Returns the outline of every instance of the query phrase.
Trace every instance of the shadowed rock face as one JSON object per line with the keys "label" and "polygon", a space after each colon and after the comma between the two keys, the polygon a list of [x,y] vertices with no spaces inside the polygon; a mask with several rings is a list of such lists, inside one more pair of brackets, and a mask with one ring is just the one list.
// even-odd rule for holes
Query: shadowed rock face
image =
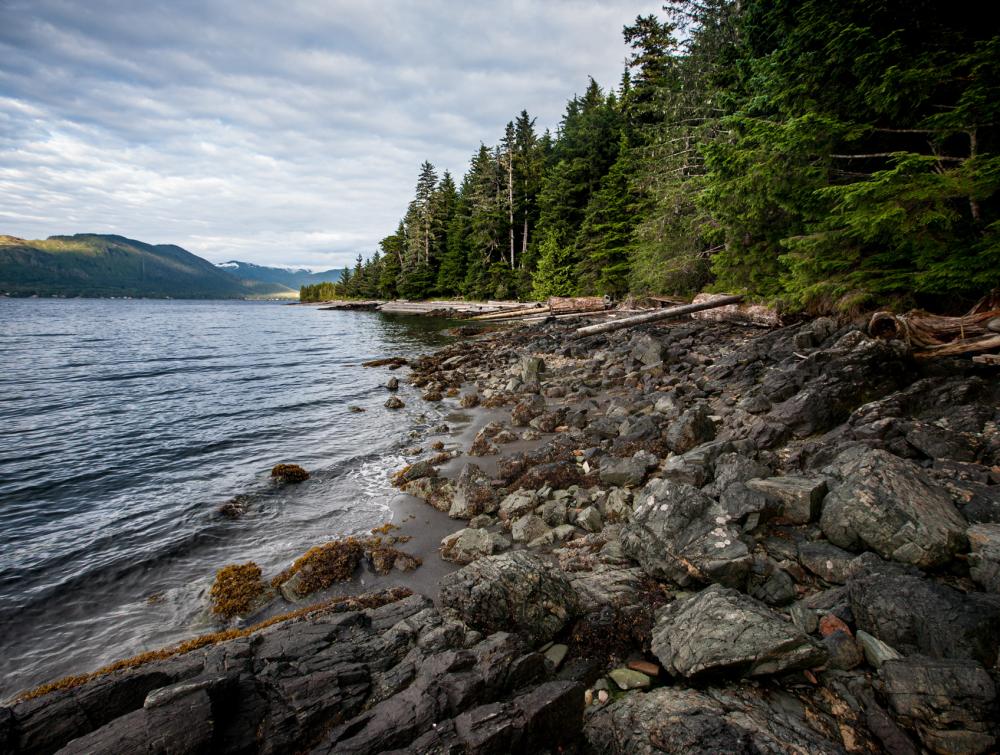
{"label": "shadowed rock face", "polygon": [[[434,725],[450,721],[451,740],[461,746],[494,737],[501,742],[538,749],[555,747],[578,736],[583,703],[582,687],[572,682],[542,683],[545,667],[543,656],[529,651],[518,637],[501,632],[484,638],[459,622],[443,618],[428,599],[414,595],[376,609],[322,614],[277,624],[254,634],[101,678],[0,710],[0,740],[4,752],[44,753],[205,752],[217,753],[315,751],[337,753],[376,753],[397,748],[408,750],[417,738],[434,734]],[[504,717],[487,720],[482,707],[497,704]],[[507,699],[514,690],[522,691],[513,703]]]}

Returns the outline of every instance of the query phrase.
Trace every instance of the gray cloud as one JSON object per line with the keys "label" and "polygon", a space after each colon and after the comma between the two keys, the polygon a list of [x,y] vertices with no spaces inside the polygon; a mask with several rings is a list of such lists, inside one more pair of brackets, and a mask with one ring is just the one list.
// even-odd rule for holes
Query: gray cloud
{"label": "gray cloud", "polygon": [[519,0],[498,4],[448,0],[361,2],[354,0],[177,1],[153,4],[115,0],[0,0],[0,233],[35,238],[59,233],[113,232],[152,242],[179,244],[213,261],[235,258],[266,264],[302,264],[314,267],[341,267],[394,229],[409,200],[420,163],[426,159],[459,177],[479,144],[498,142],[504,124],[523,108],[538,119],[539,128],[556,127],[568,97],[584,89],[590,74],[606,88],[617,84],[626,54],[620,28],[640,14],[657,12],[659,3],[568,0]]}

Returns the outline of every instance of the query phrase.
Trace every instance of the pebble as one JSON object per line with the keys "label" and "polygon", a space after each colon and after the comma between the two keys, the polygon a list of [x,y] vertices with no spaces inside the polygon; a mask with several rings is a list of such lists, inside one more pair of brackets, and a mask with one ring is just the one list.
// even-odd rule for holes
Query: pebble
{"label": "pebble", "polygon": [[611,671],[609,675],[619,688],[623,690],[638,689],[644,689],[649,687],[651,683],[651,679],[648,675],[626,668],[618,668]]}
{"label": "pebble", "polygon": [[610,696],[607,690],[600,690],[598,693],[598,700],[602,705],[607,703]]}
{"label": "pebble", "polygon": [[646,675],[650,677],[658,676],[660,669],[658,665],[647,661],[637,660],[628,662],[627,666],[628,668]]}
{"label": "pebble", "polygon": [[823,616],[819,622],[819,630],[822,637],[827,637],[838,631],[842,631],[849,636],[853,636],[853,634],[845,622],[835,615],[831,613]]}

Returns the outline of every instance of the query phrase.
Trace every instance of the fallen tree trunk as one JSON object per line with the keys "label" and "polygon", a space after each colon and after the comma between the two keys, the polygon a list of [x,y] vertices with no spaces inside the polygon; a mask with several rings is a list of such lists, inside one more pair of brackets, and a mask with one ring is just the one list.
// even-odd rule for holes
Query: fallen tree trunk
{"label": "fallen tree trunk", "polygon": [[589,297],[561,297],[551,296],[548,301],[548,305],[552,314],[563,314],[577,312],[602,311],[608,308],[610,301],[608,298],[595,296]]}
{"label": "fallen tree trunk", "polygon": [[731,296],[726,296],[710,301],[657,310],[633,317],[578,328],[573,334],[577,337],[606,333],[638,325],[678,317],[704,310],[712,309],[741,302],[743,298],[740,294]]}

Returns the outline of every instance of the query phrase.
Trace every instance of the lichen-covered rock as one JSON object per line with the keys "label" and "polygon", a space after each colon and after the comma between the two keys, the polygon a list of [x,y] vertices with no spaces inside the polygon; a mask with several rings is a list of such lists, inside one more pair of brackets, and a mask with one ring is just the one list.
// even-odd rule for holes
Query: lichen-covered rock
{"label": "lichen-covered rock", "polygon": [[508,495],[501,501],[498,511],[498,517],[503,521],[511,521],[533,511],[538,504],[538,500],[537,495],[534,491],[519,489]]}
{"label": "lichen-covered rock", "polygon": [[860,451],[854,448],[841,454],[827,470],[843,481],[824,498],[820,524],[826,537],[836,545],[850,550],[871,549],[883,557],[925,568],[943,565],[965,546],[967,523],[954,506],[947,492],[935,484],[914,464],[881,450]]}
{"label": "lichen-covered rock", "polygon": [[647,583],[645,575],[640,568],[600,565],[591,571],[574,572],[569,575],[570,581],[578,596],[580,611],[585,613],[599,610],[602,606],[615,605],[619,606],[636,604]]}
{"label": "lichen-covered rock", "polygon": [[483,529],[467,528],[451,534],[442,539],[440,551],[442,559],[463,565],[470,563],[476,559],[498,553],[510,547],[510,542],[501,536]]}
{"label": "lichen-covered rock", "polygon": [[737,675],[758,676],[820,665],[826,658],[826,651],[803,634],[792,624],[756,600],[735,590],[713,585],[695,596],[666,606],[658,612],[653,630],[652,650],[666,669],[675,676],[692,677],[707,672],[729,671]]}
{"label": "lichen-covered rock", "polygon": [[[632,691],[594,712],[585,720],[584,733],[593,751],[618,755],[715,755],[722,753],[737,755],[755,755],[762,753],[838,753],[844,751],[842,742],[831,740],[809,725],[809,721],[830,718],[813,707],[806,708],[798,701],[789,707],[780,694],[771,696],[761,690],[747,689],[701,691],[671,687],[661,687],[648,692]],[[832,719],[826,728],[830,731],[839,731]],[[851,733],[845,722],[843,731]]]}
{"label": "lichen-covered rock", "polygon": [[835,584],[846,584],[851,576],[851,563],[856,555],[825,541],[812,541],[799,544],[798,549],[798,560],[805,568],[828,583]]}
{"label": "lichen-covered rock", "polygon": [[577,596],[565,576],[539,556],[525,551],[514,551],[477,560],[460,570],[444,577],[440,583],[440,602],[473,628],[483,632],[514,631],[521,633],[534,644],[548,641],[564,626],[577,609]]}
{"label": "lichen-covered rock", "polygon": [[659,579],[668,579],[683,585],[699,582],[715,582],[734,587],[743,587],[751,564],[750,554],[737,529],[729,523],[729,517],[717,503],[700,491],[688,485],[675,483],[669,480],[655,479],[635,495],[636,507],[629,522],[623,525],[621,538],[623,553],[637,561],[650,576]]}
{"label": "lichen-covered rock", "polygon": [[492,513],[498,509],[497,495],[490,479],[480,467],[470,462],[465,466],[455,483],[455,489],[448,515],[453,518],[468,519],[483,513]]}
{"label": "lichen-covered rock", "polygon": [[601,481],[609,485],[620,486],[640,486],[644,480],[647,472],[647,465],[644,459],[606,457],[601,460],[599,474]]}
{"label": "lichen-covered rock", "polygon": [[884,692],[893,711],[903,725],[916,731],[925,747],[939,754],[966,753],[972,755],[992,751],[997,742],[999,715],[994,681],[981,665],[970,660],[946,660],[917,657],[885,661],[880,670]]}
{"label": "lichen-covered rock", "polygon": [[515,520],[511,527],[511,536],[514,542],[525,543],[533,541],[549,532],[549,526],[540,517],[533,514],[528,514]]}

